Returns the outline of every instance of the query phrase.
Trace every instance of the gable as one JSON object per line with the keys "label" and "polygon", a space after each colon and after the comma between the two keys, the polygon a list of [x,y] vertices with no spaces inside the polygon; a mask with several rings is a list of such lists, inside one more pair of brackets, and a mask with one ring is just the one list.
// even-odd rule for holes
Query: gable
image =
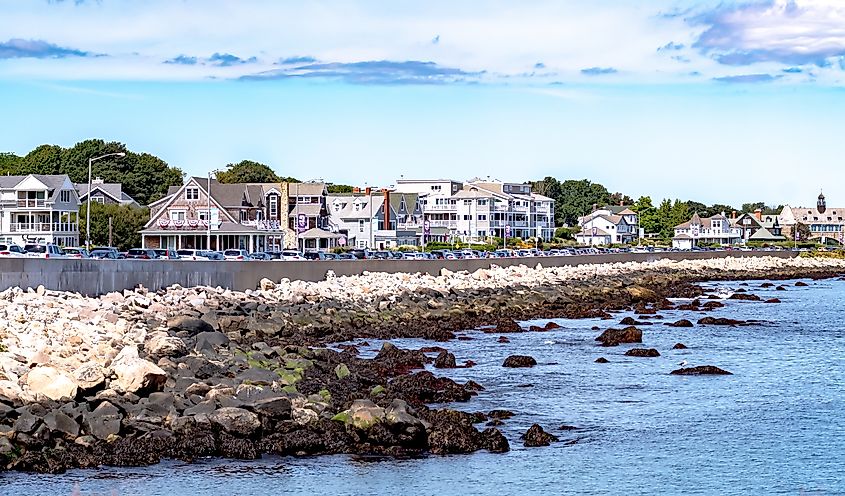
{"label": "gable", "polygon": [[[29,175],[17,184],[13,189],[16,190],[49,190],[50,188],[45,184],[33,176]],[[72,188],[72,185],[69,187]]]}
{"label": "gable", "polygon": [[[150,221],[144,226],[147,228],[155,226],[158,219],[167,212],[174,203],[184,195],[184,190],[188,187],[196,187],[208,197],[206,189],[192,176],[187,182],[180,187],[174,194],[158,201],[166,201],[155,214],[151,215]],[[230,213],[218,203],[216,199],[210,196],[210,202],[213,208],[215,206],[225,219],[221,218],[221,220],[228,220],[234,223],[238,223]]]}

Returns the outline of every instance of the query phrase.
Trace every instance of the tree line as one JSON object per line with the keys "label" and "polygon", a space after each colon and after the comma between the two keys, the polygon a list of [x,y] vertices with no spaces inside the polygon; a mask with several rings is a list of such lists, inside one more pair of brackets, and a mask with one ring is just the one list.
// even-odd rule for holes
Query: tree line
{"label": "tree line", "polygon": [[636,200],[624,193],[612,193],[603,185],[586,180],[567,180],[561,181],[552,177],[547,177],[541,180],[529,182],[534,192],[555,199],[555,221],[557,226],[577,226],[578,218],[590,213],[594,205],[599,207],[607,205],[626,205],[638,214],[641,228],[648,234],[657,234],[660,238],[669,239],[674,235],[674,227],[689,220],[694,213],[698,213],[701,217],[710,217],[724,212],[729,217],[733,212],[742,213],[751,213],[758,209],[765,215],[778,214],[784,206],[769,206],[762,202],[745,203],[739,208],[723,204],[708,205],[693,200],[665,199],[655,206],[650,196],[641,196]]}

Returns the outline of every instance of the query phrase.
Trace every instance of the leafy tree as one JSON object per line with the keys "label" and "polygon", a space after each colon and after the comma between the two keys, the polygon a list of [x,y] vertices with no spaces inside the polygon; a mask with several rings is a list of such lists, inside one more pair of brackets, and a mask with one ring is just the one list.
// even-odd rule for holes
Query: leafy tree
{"label": "leafy tree", "polygon": [[227,164],[227,170],[217,173],[217,180],[222,183],[264,183],[281,182],[282,180],[268,165],[249,160],[244,160],[240,162]]}
{"label": "leafy tree", "polygon": [[6,175],[17,174],[17,171],[20,170],[22,158],[12,153],[6,152],[0,154],[0,175]]}
{"label": "leafy tree", "polygon": [[741,209],[742,213],[754,213],[757,209],[764,210],[767,208],[764,202],[757,202],[753,203],[743,203]]}
{"label": "leafy tree", "polygon": [[797,234],[799,241],[808,241],[811,236],[811,231],[808,225],[799,222],[796,226]]}
{"label": "leafy tree", "polygon": [[20,163],[21,170],[16,173],[20,175],[33,174],[62,174],[62,147],[55,145],[45,145],[39,146],[24,156]]}
{"label": "leafy tree", "polygon": [[529,183],[531,186],[533,191],[539,194],[556,200],[561,195],[561,185],[559,181],[553,177],[547,176],[541,181],[534,181]]}
{"label": "leafy tree", "polygon": [[602,206],[608,203],[610,199],[610,195],[608,191],[603,185],[585,180],[567,180],[560,183],[561,191],[559,196],[555,198],[555,215],[559,224],[573,225],[577,224],[577,219],[591,212],[594,205]]}
{"label": "leafy tree", "polygon": [[737,210],[731,206],[722,204],[714,204],[706,209],[706,216],[709,217],[717,215],[723,214],[729,217]]}
{"label": "leafy tree", "polygon": [[652,204],[652,199],[648,196],[643,196],[636,201],[632,207],[632,210],[638,214],[640,227],[648,234],[659,233],[661,230],[660,218],[658,215],[658,210]]}
{"label": "leafy tree", "polygon": [[351,185],[335,184],[328,184],[327,189],[328,193],[332,194],[345,193],[351,193],[354,189]]}
{"label": "leafy tree", "polygon": [[631,205],[635,201],[627,195],[617,192],[610,195],[610,199],[609,203],[612,205]]}
{"label": "leafy tree", "polygon": [[[121,205],[108,204],[104,205],[94,202],[91,206],[91,241],[94,246],[106,246],[109,242],[109,232],[108,225],[110,217],[112,221],[112,245],[121,250],[127,250],[141,245],[141,237],[139,232],[149,220],[149,212],[147,208],[137,208]],[[80,206],[79,219],[80,242],[84,245],[86,238],[86,212],[87,204]]]}

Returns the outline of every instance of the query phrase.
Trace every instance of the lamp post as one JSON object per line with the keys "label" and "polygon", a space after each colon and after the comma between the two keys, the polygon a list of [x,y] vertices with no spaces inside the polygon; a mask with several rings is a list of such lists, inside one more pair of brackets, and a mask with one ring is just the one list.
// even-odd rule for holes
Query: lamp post
{"label": "lamp post", "polygon": [[207,244],[206,249],[211,252],[211,178],[212,174],[215,174],[221,171],[216,169],[208,171],[208,179],[206,191],[207,203],[207,210],[206,214],[207,218]]}
{"label": "lamp post", "polygon": [[119,157],[121,158],[127,155],[123,152],[119,152],[115,153],[111,153],[91,158],[88,159],[88,188],[86,202],[86,248],[91,249],[90,221],[91,209],[91,198],[92,176],[92,166],[93,162],[110,157]]}

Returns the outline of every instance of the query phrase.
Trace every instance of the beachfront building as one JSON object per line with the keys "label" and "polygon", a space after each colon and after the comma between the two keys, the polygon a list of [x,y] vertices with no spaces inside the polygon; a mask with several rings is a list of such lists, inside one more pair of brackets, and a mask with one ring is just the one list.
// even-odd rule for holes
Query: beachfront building
{"label": "beachfront building", "polygon": [[741,241],[740,231],[732,226],[730,221],[724,213],[702,218],[695,212],[690,220],[674,227],[673,248],[688,250],[704,244],[733,245]]}
{"label": "beachfront building", "polygon": [[396,191],[418,194],[423,213],[423,223],[428,226],[427,240],[447,242],[457,240],[468,242],[487,242],[493,237],[508,237],[525,239],[538,236],[549,241],[554,235],[554,200],[532,192],[529,184],[508,183],[488,178],[484,179],[475,178],[464,183],[447,179],[435,180],[415,180],[401,179],[397,181]]}
{"label": "beachfront building", "polygon": [[776,216],[766,216],[765,220],[761,209],[757,209],[752,213],[744,213],[738,216],[733,216],[730,220],[732,229],[738,233],[742,244],[750,242],[771,243],[785,241],[785,237],[781,235],[781,230],[780,225]]}
{"label": "beachfront building", "polygon": [[777,218],[779,223],[782,227],[784,237],[789,240],[794,240],[796,225],[801,224],[806,225],[809,229],[811,239],[824,243],[831,239],[841,244],[845,241],[845,208],[835,207],[827,207],[824,195],[820,194],[815,207],[796,207],[784,206]]}
{"label": "beachfront building", "polygon": [[356,189],[350,194],[329,195],[328,201],[330,217],[330,230],[342,235],[345,243],[351,247],[381,250],[401,246],[420,246],[423,242],[423,213],[418,194],[398,192],[390,189],[373,190],[368,187],[363,190]]}
{"label": "beachfront building", "polygon": [[595,246],[618,244],[631,244],[636,243],[639,237],[638,232],[638,215],[628,207],[624,206],[607,206],[599,208],[589,214],[578,219],[578,224],[581,229],[575,236],[576,242],[582,245]]}
{"label": "beachfront building", "polygon": [[288,213],[288,183],[254,183],[226,184],[200,177],[191,177],[181,186],[171,187],[167,196],[150,205],[150,219],[141,232],[142,246],[148,248],[203,249],[219,250],[232,249],[242,249],[250,251],[273,251],[288,247],[296,246],[297,234],[290,229]]}
{"label": "beachfront building", "polygon": [[78,226],[80,201],[76,190],[67,175],[31,175],[22,176],[0,176],[0,243],[8,244],[12,243],[22,246],[35,243],[42,244],[51,243],[63,246],[79,246],[80,238]]}
{"label": "beachfront building", "polygon": [[330,217],[327,204],[328,191],[326,183],[311,181],[300,183],[289,183],[288,188],[289,197],[288,204],[288,224],[294,235],[286,240],[285,247],[290,248],[297,247],[302,252],[328,251],[338,246],[343,237],[331,231],[329,221]]}
{"label": "beachfront building", "polygon": [[[93,178],[91,185],[91,202],[96,203],[110,205],[123,205],[135,207],[140,206],[134,199],[123,191],[121,183],[106,183],[100,178]],[[81,203],[87,202],[88,196],[88,183],[76,183],[75,186]]]}

